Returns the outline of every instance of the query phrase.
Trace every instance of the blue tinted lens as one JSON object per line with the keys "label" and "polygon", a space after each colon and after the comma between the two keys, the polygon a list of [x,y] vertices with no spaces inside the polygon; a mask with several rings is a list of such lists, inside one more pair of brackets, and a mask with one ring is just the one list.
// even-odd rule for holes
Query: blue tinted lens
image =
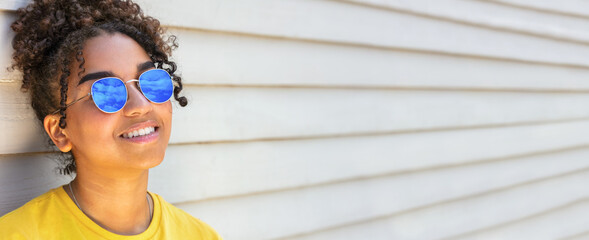
{"label": "blue tinted lens", "polygon": [[139,78],[139,85],[141,90],[147,99],[155,103],[162,103],[168,101],[171,97],[173,93],[173,84],[170,76],[165,70],[159,69],[154,69],[144,72]]}
{"label": "blue tinted lens", "polygon": [[127,90],[124,84],[120,79],[114,78],[104,78],[97,81],[93,83],[91,91],[93,100],[97,107],[101,110],[108,113],[113,113],[118,111],[122,109],[125,105],[127,98]]}

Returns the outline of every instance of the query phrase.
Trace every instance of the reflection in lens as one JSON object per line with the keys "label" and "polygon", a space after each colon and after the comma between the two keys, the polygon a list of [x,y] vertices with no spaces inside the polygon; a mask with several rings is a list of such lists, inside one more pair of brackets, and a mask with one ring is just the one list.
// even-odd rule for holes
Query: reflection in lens
{"label": "reflection in lens", "polygon": [[127,95],[127,91],[125,86],[123,82],[119,79],[115,78],[105,78],[97,81],[93,84],[91,89],[92,95],[93,100],[98,108],[105,112],[110,113],[116,112],[123,108],[126,102]]}
{"label": "reflection in lens", "polygon": [[161,103],[165,102],[171,98],[173,91],[173,84],[171,80],[170,76],[165,70],[159,69],[153,69],[143,73],[140,77],[139,83],[141,90],[147,99],[155,103]]}

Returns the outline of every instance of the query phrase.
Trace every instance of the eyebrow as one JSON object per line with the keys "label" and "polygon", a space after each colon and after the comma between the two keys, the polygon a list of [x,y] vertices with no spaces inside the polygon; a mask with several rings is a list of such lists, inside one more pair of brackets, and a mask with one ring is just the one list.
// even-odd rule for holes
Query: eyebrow
{"label": "eyebrow", "polygon": [[153,62],[149,61],[142,63],[137,65],[137,72],[143,72],[151,68],[155,68],[155,66]]}
{"label": "eyebrow", "polygon": [[[82,77],[78,84],[78,86],[84,83],[85,82],[99,79],[109,77],[116,77],[116,76],[113,72],[109,71],[100,71],[102,72],[98,72],[90,73]],[[137,65],[137,72],[139,73],[144,72],[144,71],[155,67],[154,63],[150,61],[148,61]]]}
{"label": "eyebrow", "polygon": [[81,78],[81,79],[78,84],[78,86],[87,81],[89,81],[103,78],[110,77],[115,77],[115,74],[110,71],[104,71],[100,72],[97,72],[88,74]]}

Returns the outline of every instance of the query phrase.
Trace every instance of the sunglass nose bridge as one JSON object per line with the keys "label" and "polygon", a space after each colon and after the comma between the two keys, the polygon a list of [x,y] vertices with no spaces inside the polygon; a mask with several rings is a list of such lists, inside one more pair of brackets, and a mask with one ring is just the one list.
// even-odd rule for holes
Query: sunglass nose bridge
{"label": "sunglass nose bridge", "polygon": [[[127,81],[124,81],[125,85],[126,85],[131,82],[135,82],[136,83],[135,85],[140,94],[145,97],[145,96],[143,92],[140,88],[139,84],[139,80],[137,79],[131,79]],[[131,97],[130,96],[130,93],[127,93],[127,98]],[[127,86],[127,90],[129,89]]]}

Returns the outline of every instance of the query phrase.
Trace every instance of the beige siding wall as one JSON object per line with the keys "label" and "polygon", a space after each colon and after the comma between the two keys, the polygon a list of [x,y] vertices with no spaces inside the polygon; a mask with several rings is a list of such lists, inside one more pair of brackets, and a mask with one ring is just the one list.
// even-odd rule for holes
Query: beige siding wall
{"label": "beige siding wall", "polygon": [[[398,0],[184,0],[140,1],[146,12],[159,18],[179,39],[181,45],[174,58],[179,62],[190,104],[187,108],[175,107],[172,139],[164,163],[151,171],[150,190],[212,225],[227,239],[571,239],[589,238],[589,160],[589,35],[589,4],[583,1],[481,0],[402,1]],[[54,156],[20,88],[16,73],[0,72],[0,123],[5,129],[0,146],[0,216],[30,199],[70,180],[54,173]],[[27,0],[1,1],[0,7],[0,66],[10,65],[10,25],[16,9]]]}

